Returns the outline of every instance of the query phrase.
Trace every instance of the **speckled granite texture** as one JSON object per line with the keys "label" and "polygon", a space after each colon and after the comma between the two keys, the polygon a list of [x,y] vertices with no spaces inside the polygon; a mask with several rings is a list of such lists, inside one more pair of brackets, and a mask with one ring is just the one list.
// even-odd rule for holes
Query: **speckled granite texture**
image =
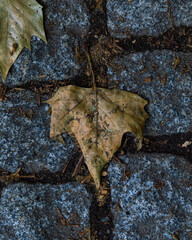
{"label": "speckled granite texture", "polygon": [[72,158],[73,154],[77,151],[72,139],[70,137],[66,138],[66,146],[63,145],[49,138],[50,126],[50,115],[46,115],[50,105],[46,104],[38,105],[38,97],[30,91],[18,91],[18,92],[7,94],[8,100],[0,103],[1,114],[0,117],[0,168],[7,171],[16,172],[21,165],[24,171],[34,173],[47,169],[52,172],[61,171],[65,166],[68,160]]}
{"label": "speckled granite texture", "polygon": [[163,0],[134,0],[130,1],[126,0],[107,0],[107,6],[108,28],[112,36],[122,38],[127,38],[130,34],[136,36],[141,36],[145,35],[150,36],[157,36],[165,32],[175,26],[179,26],[183,25],[188,26],[192,26],[192,4],[191,0],[169,0],[171,1]]}
{"label": "speckled granite texture", "polygon": [[[109,0],[105,1],[79,0],[37,0],[43,7],[45,30],[48,42],[47,44],[34,36],[31,41],[32,51],[24,49],[10,70],[4,84],[0,76],[0,236],[0,240],[96,240],[192,240],[192,167],[188,160],[174,154],[190,155],[192,140],[188,137],[192,128],[192,55],[190,51],[192,44],[192,0]],[[46,94],[50,87],[53,92],[59,85],[72,84],[76,81],[77,86],[89,87],[92,80],[85,58],[78,58],[78,49],[83,53],[83,47],[89,49],[97,82],[111,88],[118,88],[136,93],[150,102],[145,109],[150,115],[144,130],[145,141],[143,151],[154,151],[154,146],[169,149],[166,145],[167,140],[173,154],[139,152],[134,154],[128,153],[123,156],[116,155],[102,176],[103,190],[99,193],[86,176],[87,170],[84,164],[75,179],[86,183],[76,183],[72,172],[81,155],[75,140],[67,134],[64,134],[65,146],[49,138],[50,124],[49,105],[44,103],[52,94]],[[21,166],[20,179],[8,174],[15,173]],[[175,141],[178,135],[182,143]],[[41,103],[35,93],[40,94]],[[151,138],[148,145],[145,143]],[[83,78],[82,82],[77,81]]]}
{"label": "speckled granite texture", "polygon": [[[79,239],[82,232],[89,227],[89,209],[91,202],[91,197],[83,186],[76,183],[64,184],[66,185],[53,186],[48,184],[44,185],[40,184],[33,185],[20,183],[22,184],[10,185],[3,190],[0,202],[0,239],[2,240],[6,239],[15,240],[43,240],[52,239],[56,240],[73,239]],[[73,215],[74,217],[68,223],[64,224],[64,219],[69,220]],[[83,236],[87,238],[87,235]]]}
{"label": "speckled granite texture", "polygon": [[123,161],[123,165],[114,161],[110,165],[109,170],[109,177],[111,189],[112,201],[111,207],[114,215],[114,222],[115,226],[114,233],[114,240],[136,240],[134,239],[142,240],[161,239],[172,240],[175,233],[179,236],[179,239],[186,240],[190,240],[190,230],[192,227],[192,206],[191,202],[192,192],[192,187],[190,183],[192,179],[192,169],[190,164],[186,160],[181,157],[163,154],[149,154],[140,153],[136,154],[129,154],[126,156],[119,158]]}
{"label": "speckled granite texture", "polygon": [[[150,115],[150,119],[146,123],[145,133],[150,135],[167,134],[189,131],[192,127],[192,114],[191,110],[192,88],[192,70],[191,66],[192,60],[192,53],[178,53],[167,50],[163,50],[161,51],[157,50],[152,52],[148,51],[143,53],[136,53],[117,58],[114,60],[115,68],[108,68],[108,75],[111,81],[109,83],[109,87],[112,88],[116,87],[125,90],[137,93],[145,99],[149,100],[149,104],[146,109]],[[179,64],[175,65],[176,59],[179,59]]]}

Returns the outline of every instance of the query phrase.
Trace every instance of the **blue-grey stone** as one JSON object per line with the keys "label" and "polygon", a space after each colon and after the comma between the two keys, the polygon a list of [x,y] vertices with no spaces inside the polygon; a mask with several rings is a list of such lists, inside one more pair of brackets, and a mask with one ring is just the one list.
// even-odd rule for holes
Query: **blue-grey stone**
{"label": "blue-grey stone", "polygon": [[54,172],[61,170],[65,167],[67,161],[73,158],[74,154],[77,150],[71,137],[66,137],[66,146],[49,138],[50,126],[50,115],[46,115],[50,105],[43,103],[38,106],[38,97],[32,91],[17,91],[6,95],[8,99],[0,103],[0,126],[1,124],[0,133],[0,168],[4,169],[4,170],[13,172],[17,171],[20,166],[27,172],[34,173],[44,169]]}
{"label": "blue-grey stone", "polygon": [[192,26],[192,4],[191,0],[169,0],[171,1],[163,0],[139,0],[141,1],[135,0],[130,1],[126,0],[108,0],[107,3],[108,28],[110,32],[113,37],[125,38],[131,34],[135,36],[142,36],[144,35],[157,36],[164,33],[172,27],[177,26],[185,25],[186,26]]}
{"label": "blue-grey stone", "polygon": [[[76,57],[75,48],[81,45],[82,39],[82,35],[88,31],[90,23],[86,5],[84,1],[80,0],[75,0],[71,1],[67,0],[62,1],[58,0],[51,1],[41,0],[39,3],[43,6],[45,30],[48,43],[45,43],[37,37],[33,37],[31,44],[32,50],[24,49],[11,68],[4,84],[11,87],[23,84],[32,81],[62,80],[74,77],[81,73],[83,65],[79,63]],[[0,82],[3,82],[1,76],[0,74]]]}
{"label": "blue-grey stone", "polygon": [[114,232],[114,240],[152,240],[150,239],[160,240],[164,239],[168,240],[177,239],[173,237],[178,235],[178,239],[187,240],[191,239],[190,237],[192,226],[192,204],[191,200],[192,186],[192,170],[191,166],[184,158],[167,154],[152,154],[138,153],[120,157],[124,164],[112,161],[108,169],[112,201],[111,207],[114,218],[114,223],[115,227]]}
{"label": "blue-grey stone", "polygon": [[133,92],[138,94],[150,102],[146,108],[150,116],[146,123],[145,134],[156,135],[170,134],[180,132],[185,132],[190,130],[192,126],[192,113],[191,109],[192,99],[192,69],[191,65],[192,59],[192,54],[188,53],[174,52],[166,50],[161,51],[157,50],[152,52],[147,51],[142,53],[136,53],[117,58],[114,61],[114,68],[108,68],[109,84],[110,89],[114,87]]}
{"label": "blue-grey stone", "polygon": [[[89,228],[89,210],[91,203],[91,197],[86,190],[84,186],[76,183],[70,183],[62,185],[53,186],[48,184],[44,185],[40,184],[20,184],[10,185],[3,189],[0,201],[0,239],[3,240],[46,240],[50,239],[55,240],[80,239],[79,233],[80,234]],[[73,216],[75,217],[65,225],[62,224],[63,216],[67,221]],[[70,224],[75,225],[77,226],[70,226]],[[83,236],[87,238],[87,235]]]}

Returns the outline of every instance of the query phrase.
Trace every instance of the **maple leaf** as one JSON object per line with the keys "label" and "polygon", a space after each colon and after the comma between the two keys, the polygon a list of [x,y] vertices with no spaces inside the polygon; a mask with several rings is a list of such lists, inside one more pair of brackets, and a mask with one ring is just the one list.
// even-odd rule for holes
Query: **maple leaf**
{"label": "maple leaf", "polygon": [[22,50],[25,47],[31,50],[30,41],[32,36],[36,36],[40,38],[46,42],[46,39],[43,26],[43,21],[42,6],[38,4],[35,0],[0,0],[0,70],[4,81],[6,77],[10,68],[15,61]]}
{"label": "maple leaf", "polygon": [[76,86],[68,85],[70,86],[60,87],[55,96],[46,102],[50,104],[52,111],[50,133],[50,137],[60,142],[64,143],[61,134],[65,132],[73,133],[77,139],[84,156],[86,164],[98,189],[100,185],[100,173],[105,164],[110,161],[114,153],[118,150],[121,145],[122,136],[126,132],[130,132],[134,133],[139,141],[137,147],[138,151],[142,145],[142,131],[148,115],[144,109],[144,107],[148,102],[136,94],[118,89],[112,89],[96,88],[96,91],[92,88],[81,88]]}

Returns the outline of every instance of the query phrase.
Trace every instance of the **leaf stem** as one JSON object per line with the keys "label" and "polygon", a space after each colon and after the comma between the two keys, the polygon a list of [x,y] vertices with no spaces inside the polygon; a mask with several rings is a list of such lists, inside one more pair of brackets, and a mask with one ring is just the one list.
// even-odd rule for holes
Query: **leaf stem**
{"label": "leaf stem", "polygon": [[96,85],[95,76],[93,70],[90,56],[88,52],[86,50],[86,53],[88,60],[91,72],[92,76],[93,84],[93,91],[97,90],[96,89]]}

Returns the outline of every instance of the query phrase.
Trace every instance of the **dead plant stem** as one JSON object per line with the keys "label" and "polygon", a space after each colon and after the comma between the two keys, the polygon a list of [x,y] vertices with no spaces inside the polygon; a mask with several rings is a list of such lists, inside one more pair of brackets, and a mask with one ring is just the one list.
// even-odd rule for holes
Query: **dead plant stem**
{"label": "dead plant stem", "polygon": [[96,83],[95,76],[93,70],[91,59],[89,54],[86,50],[86,53],[88,60],[91,72],[92,76],[93,84],[93,91],[96,91]]}

